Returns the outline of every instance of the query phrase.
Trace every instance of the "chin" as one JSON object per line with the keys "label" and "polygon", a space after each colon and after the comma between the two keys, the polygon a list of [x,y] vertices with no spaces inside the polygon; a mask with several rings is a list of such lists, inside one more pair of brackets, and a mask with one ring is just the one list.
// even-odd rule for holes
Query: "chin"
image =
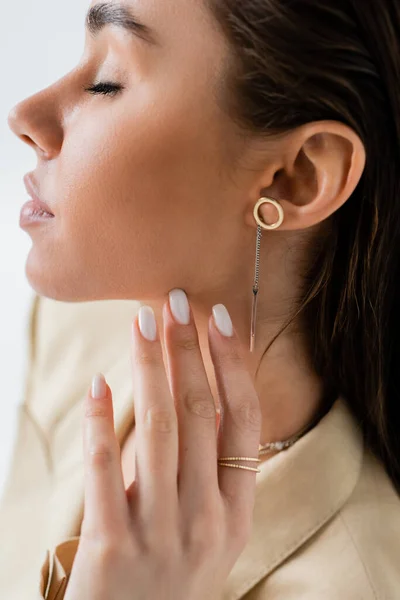
{"label": "chin", "polygon": [[[82,262],[78,265],[66,264],[56,260],[43,260],[43,254],[38,255],[33,246],[27,258],[25,269],[25,275],[31,288],[40,296],[62,302],[74,303],[107,300],[132,300],[143,293],[143,289],[136,289],[132,282],[127,286],[111,280],[102,273],[97,277],[93,275],[93,271]],[[106,281],[110,281],[110,286],[105,285]],[[49,257],[55,257],[52,252]]]}
{"label": "chin", "polygon": [[74,278],[68,276],[68,272],[61,265],[44,261],[44,259],[38,260],[33,247],[28,256],[25,267],[25,274],[30,286],[38,295],[62,302],[81,302],[98,299],[93,294],[89,294],[86,288],[88,284],[86,279],[82,274],[79,278],[76,273]]}

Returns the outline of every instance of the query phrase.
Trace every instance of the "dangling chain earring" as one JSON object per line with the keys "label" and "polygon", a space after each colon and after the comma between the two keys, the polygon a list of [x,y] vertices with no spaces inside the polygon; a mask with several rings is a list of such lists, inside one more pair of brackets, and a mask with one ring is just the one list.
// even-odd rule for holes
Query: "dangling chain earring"
{"label": "dangling chain earring", "polygon": [[[254,211],[254,216],[258,226],[257,231],[256,254],[255,277],[253,288],[253,297],[251,326],[250,351],[254,352],[256,318],[257,308],[257,300],[259,288],[259,273],[260,251],[260,246],[262,234],[262,229],[267,230],[277,229],[282,223],[284,219],[284,212],[282,207],[278,201],[272,198],[261,197],[255,206]],[[300,431],[288,439],[281,441],[269,442],[263,445],[259,443],[259,456],[275,451],[279,452],[286,449],[291,446],[311,429],[321,418],[322,413],[318,413],[313,420]],[[273,224],[269,225],[262,221],[258,213],[259,207],[264,203],[269,203],[273,205],[277,208],[279,216],[277,221]]]}
{"label": "dangling chain earring", "polygon": [[[255,277],[253,287],[253,296],[251,320],[250,347],[250,351],[253,352],[255,343],[255,332],[257,308],[257,302],[259,287],[259,274],[260,252],[260,248],[262,233],[262,229],[269,230],[277,229],[282,223],[284,219],[284,212],[280,203],[275,199],[267,197],[261,197],[255,206],[254,211],[254,217],[258,225],[257,229],[256,252]],[[258,212],[260,206],[265,203],[271,204],[277,208],[279,215],[278,220],[274,223],[270,225],[261,220]]]}

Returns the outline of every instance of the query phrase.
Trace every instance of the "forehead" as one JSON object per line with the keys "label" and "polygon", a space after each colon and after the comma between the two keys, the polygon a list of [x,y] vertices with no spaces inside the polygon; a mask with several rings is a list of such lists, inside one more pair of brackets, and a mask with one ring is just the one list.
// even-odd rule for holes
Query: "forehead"
{"label": "forehead", "polygon": [[213,15],[204,0],[92,0],[89,6],[103,5],[115,8],[122,7],[131,13],[133,19],[138,21],[153,32],[159,44],[154,47],[166,64],[173,65],[182,75],[186,71],[201,79],[213,77],[219,81],[227,63],[230,53],[228,43]]}
{"label": "forehead", "polygon": [[133,16],[143,21],[151,28],[156,29],[159,34],[166,38],[177,33],[178,30],[181,35],[188,31],[192,35],[200,31],[202,36],[208,33],[210,38],[214,35],[216,38],[221,36],[214,18],[210,11],[206,6],[204,0],[91,0],[89,7],[97,6],[99,5],[124,8],[131,12]]}

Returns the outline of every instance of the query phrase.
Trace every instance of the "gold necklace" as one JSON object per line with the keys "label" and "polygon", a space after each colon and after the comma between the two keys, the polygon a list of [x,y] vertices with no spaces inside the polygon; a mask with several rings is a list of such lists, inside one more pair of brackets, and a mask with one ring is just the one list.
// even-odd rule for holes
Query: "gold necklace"
{"label": "gold necklace", "polygon": [[336,393],[330,402],[323,402],[321,407],[315,418],[307,425],[301,430],[286,440],[283,441],[269,442],[263,445],[259,443],[259,456],[266,454],[273,451],[281,451],[291,446],[299,439],[312,429],[330,409],[332,405],[336,398]]}

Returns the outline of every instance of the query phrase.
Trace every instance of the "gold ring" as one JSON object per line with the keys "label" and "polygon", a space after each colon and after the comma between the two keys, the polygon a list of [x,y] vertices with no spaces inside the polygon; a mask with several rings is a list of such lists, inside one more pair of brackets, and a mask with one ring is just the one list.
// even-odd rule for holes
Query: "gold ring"
{"label": "gold ring", "polygon": [[260,469],[256,468],[250,467],[234,464],[230,464],[227,462],[222,462],[225,461],[230,461],[239,460],[251,462],[261,462],[261,459],[257,458],[247,457],[223,457],[218,459],[218,465],[223,466],[242,469],[252,471],[259,473],[261,472]]}

